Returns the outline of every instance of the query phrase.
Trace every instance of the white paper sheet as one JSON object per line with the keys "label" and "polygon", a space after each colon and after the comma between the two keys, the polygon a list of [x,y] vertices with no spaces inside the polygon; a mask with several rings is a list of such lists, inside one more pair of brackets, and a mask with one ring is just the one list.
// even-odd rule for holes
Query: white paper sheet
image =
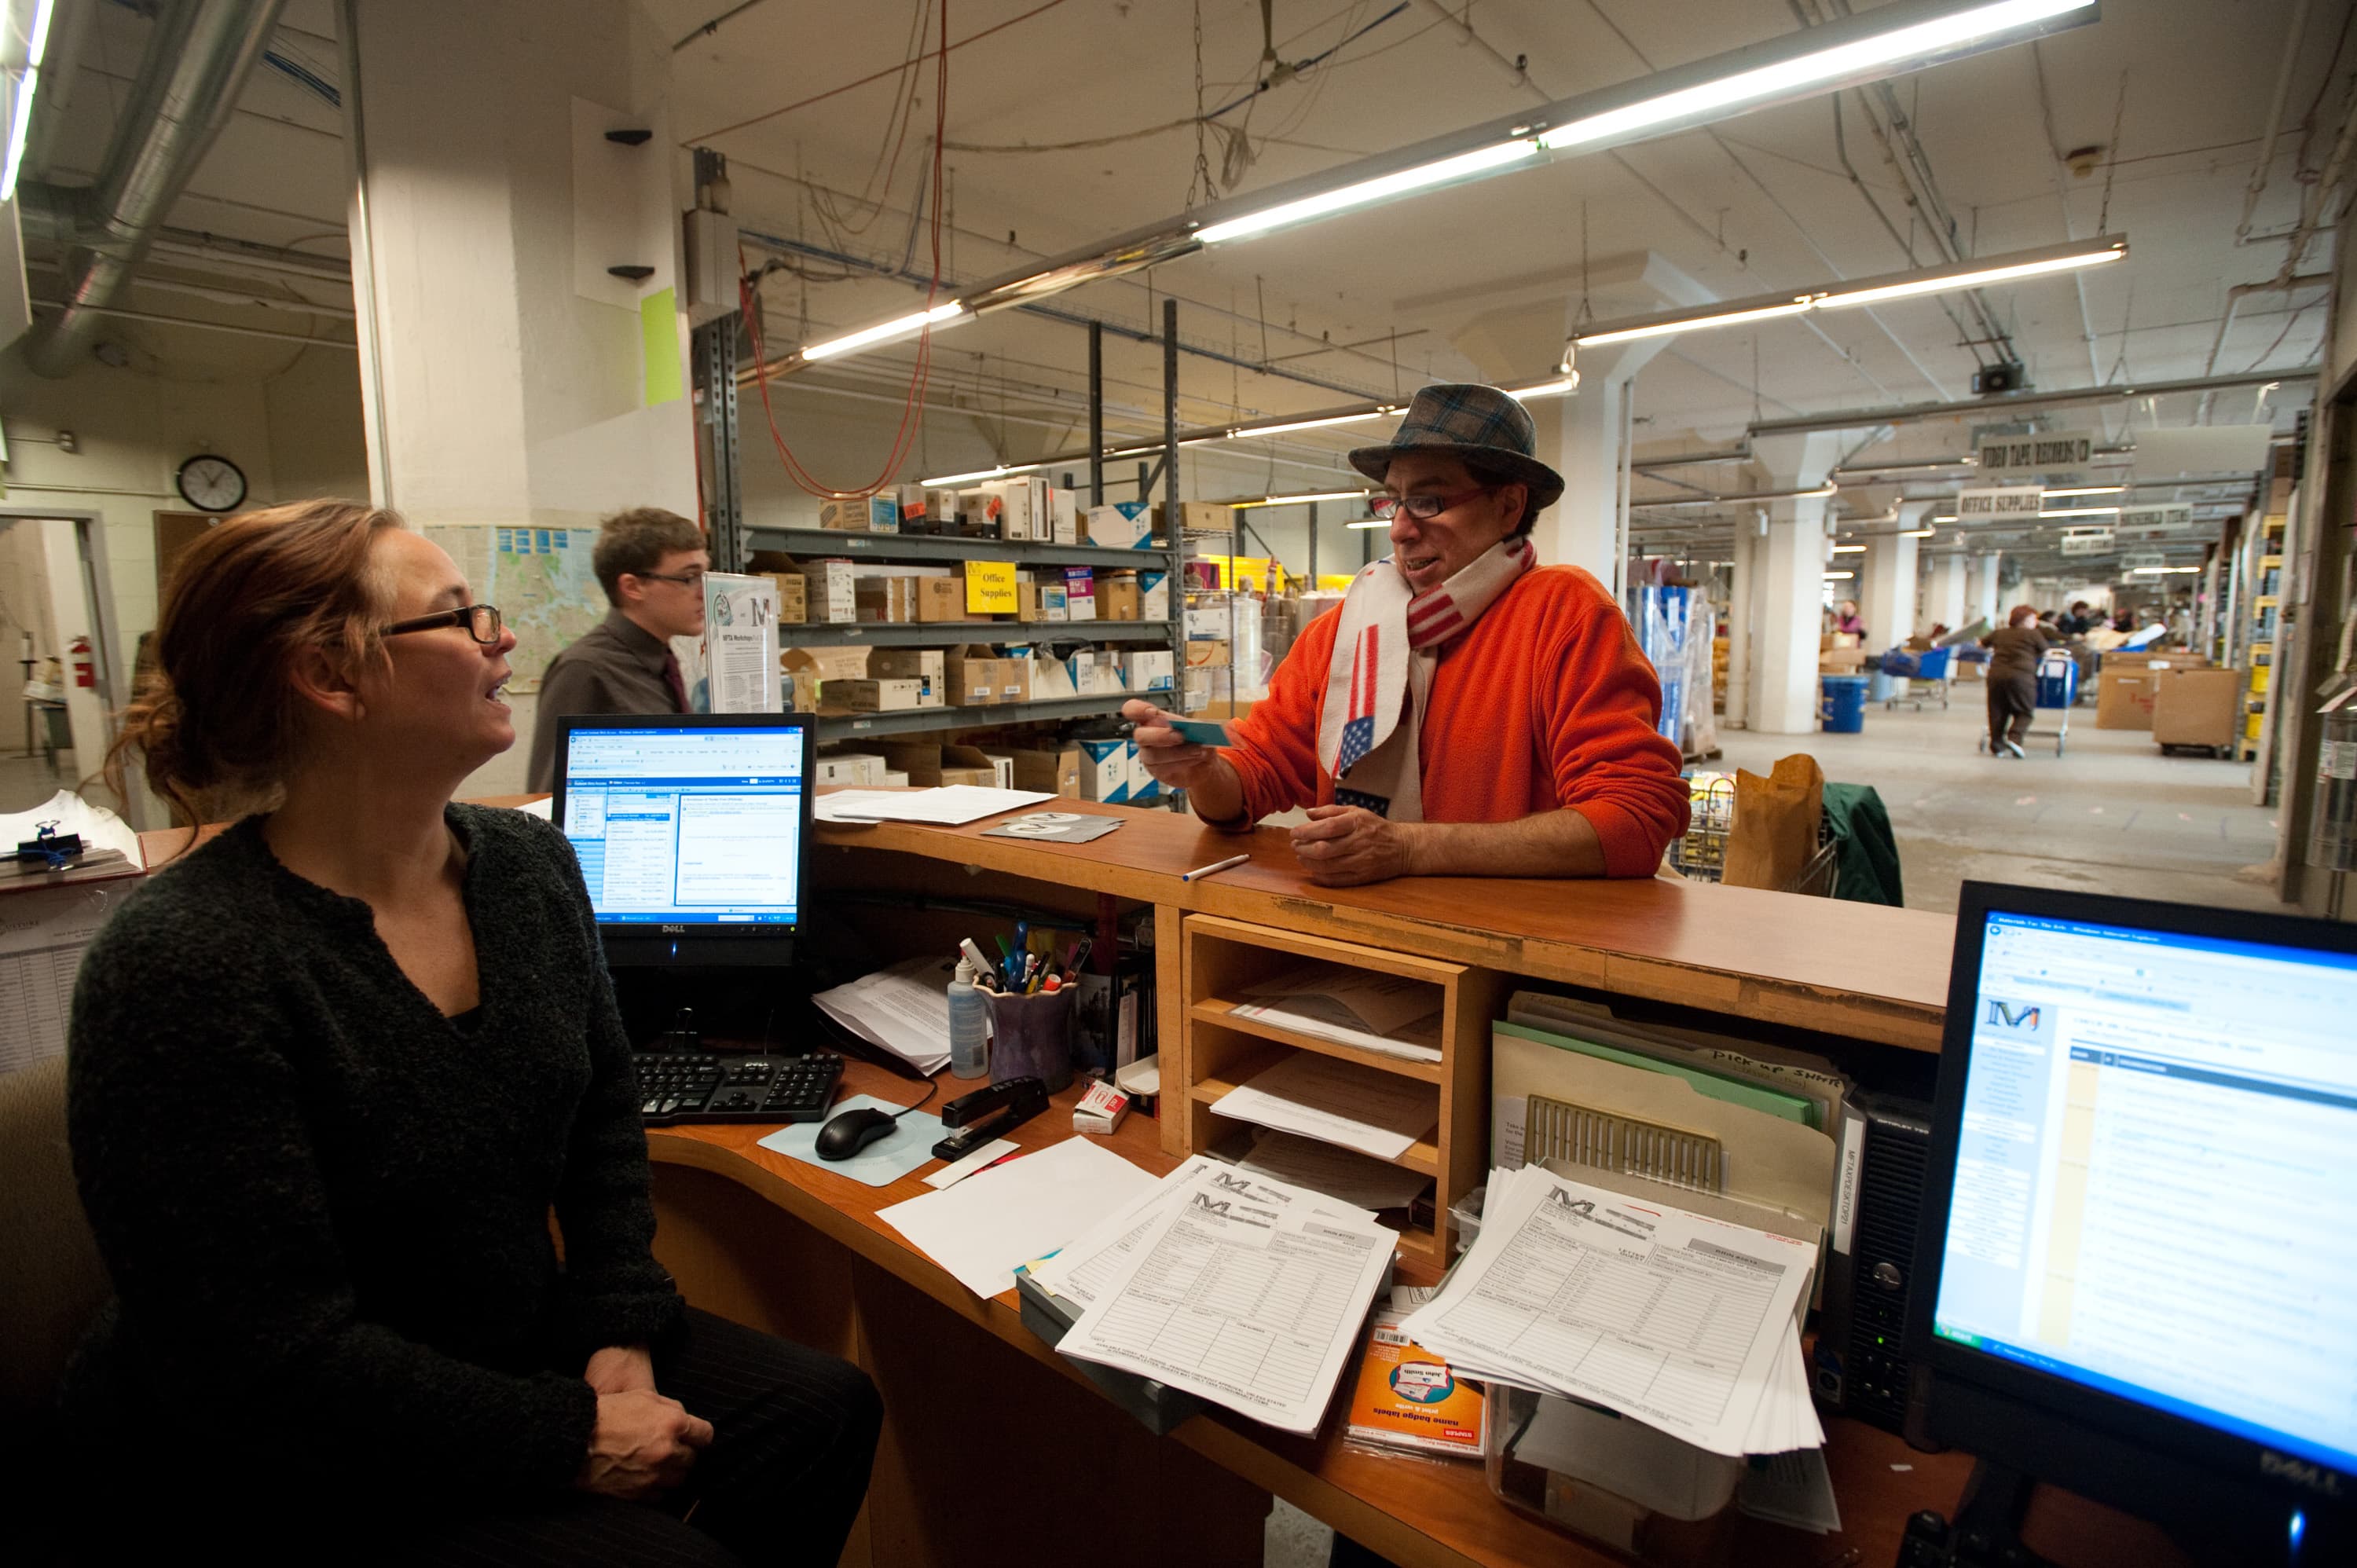
{"label": "white paper sheet", "polygon": [[1303,1135],[1385,1159],[1395,1159],[1437,1124],[1437,1086],[1308,1051],[1297,1051],[1215,1101],[1212,1108],[1220,1114]]}
{"label": "white paper sheet", "polygon": [[64,1052],[73,990],[82,955],[106,917],[136,883],[127,878],[118,883],[102,882],[22,888],[0,897],[0,1072],[13,1072]]}
{"label": "white paper sheet", "polygon": [[923,1177],[924,1186],[937,1189],[944,1189],[979,1174],[1018,1149],[1018,1145],[1007,1139],[998,1139]]}
{"label": "white paper sheet", "polygon": [[[1792,1384],[1777,1365],[1792,1345],[1794,1308],[1812,1274],[1815,1250],[1799,1241],[1644,1203],[1529,1166],[1492,1171],[1480,1238],[1435,1299],[1404,1326],[1414,1337],[1472,1375],[1496,1375],[1525,1387],[1590,1400],[1716,1454],[1748,1453],[1761,1402]],[[1771,1424],[1799,1424],[1781,1409]]]}
{"label": "white paper sheet", "polygon": [[1183,1202],[1162,1208],[1150,1232],[1125,1256],[1119,1273],[1059,1345],[1066,1355],[1140,1373],[1296,1434],[1317,1431],[1345,1362],[1352,1359],[1375,1291],[1393,1255],[1395,1238],[1379,1226],[1309,1209],[1299,1202],[1283,1208],[1208,1189],[1222,1172],[1200,1176]]}
{"label": "white paper sheet", "polygon": [[850,822],[897,821],[955,826],[1058,798],[1051,793],[970,786],[945,786],[912,791],[837,791],[815,797],[813,813],[819,821]]}
{"label": "white paper sheet", "polygon": [[1014,1268],[1060,1247],[1154,1187],[1155,1178],[1130,1162],[1077,1135],[1040,1152],[999,1165],[958,1185],[884,1208],[877,1214],[980,1297],[991,1297],[1014,1287]]}
{"label": "white paper sheet", "polygon": [[1360,1208],[1376,1210],[1408,1208],[1433,1182],[1431,1177],[1332,1144],[1272,1129],[1260,1134],[1250,1154],[1238,1163],[1238,1169],[1324,1194]]}
{"label": "white paper sheet", "polygon": [[80,835],[90,848],[119,850],[135,868],[145,865],[136,832],[112,811],[89,803],[72,791],[60,789],[48,800],[32,810],[0,817],[0,841],[12,849],[16,843],[36,839],[41,824],[53,824],[57,835]]}
{"label": "white paper sheet", "polygon": [[1753,1460],[1753,1466],[1738,1488],[1738,1507],[1748,1515],[1821,1534],[1841,1530],[1841,1517],[1822,1448],[1810,1448],[1792,1452],[1773,1453]]}
{"label": "white paper sheet", "polygon": [[1437,1063],[1440,1059],[1441,998],[1438,987],[1428,982],[1387,975],[1330,964],[1310,962],[1247,989],[1232,1010],[1232,1015],[1259,1021],[1321,1038],[1408,1059]]}
{"label": "white paper sheet", "polygon": [[554,798],[550,796],[522,805],[517,809],[528,815],[535,816],[544,821],[553,821]]}
{"label": "white paper sheet", "polygon": [[956,967],[954,959],[920,958],[907,961],[812,996],[814,1003],[856,1036],[900,1057],[928,1075],[937,1072],[950,1061],[947,986]]}

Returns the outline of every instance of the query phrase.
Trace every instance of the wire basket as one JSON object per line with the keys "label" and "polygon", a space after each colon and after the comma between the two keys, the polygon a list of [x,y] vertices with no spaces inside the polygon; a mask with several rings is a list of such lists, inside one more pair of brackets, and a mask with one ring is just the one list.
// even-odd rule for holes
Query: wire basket
{"label": "wire basket", "polygon": [[[1699,770],[1688,774],[1691,814],[1688,832],[1669,845],[1669,864],[1688,879],[1716,883],[1723,879],[1727,841],[1734,822],[1736,789],[1732,774]],[[1797,874],[1778,891],[1806,896],[1834,897],[1838,879],[1838,847],[1832,816],[1820,809],[1816,850]]]}

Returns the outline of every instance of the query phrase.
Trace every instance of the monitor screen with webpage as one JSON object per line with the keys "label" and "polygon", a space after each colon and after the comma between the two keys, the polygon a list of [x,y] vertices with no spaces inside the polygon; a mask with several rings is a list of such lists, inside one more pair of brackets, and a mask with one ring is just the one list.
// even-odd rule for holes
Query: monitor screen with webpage
{"label": "monitor screen with webpage", "polygon": [[805,849],[812,818],[806,783],[812,734],[804,715],[750,714],[567,718],[554,814],[576,853],[609,958],[619,961],[790,961],[789,940],[802,920]]}
{"label": "monitor screen with webpage", "polygon": [[2328,924],[1968,884],[1963,907],[1924,1225],[1930,1360],[1943,1377],[1958,1377],[2233,1472],[2330,1497],[2357,1497],[2357,933]]}

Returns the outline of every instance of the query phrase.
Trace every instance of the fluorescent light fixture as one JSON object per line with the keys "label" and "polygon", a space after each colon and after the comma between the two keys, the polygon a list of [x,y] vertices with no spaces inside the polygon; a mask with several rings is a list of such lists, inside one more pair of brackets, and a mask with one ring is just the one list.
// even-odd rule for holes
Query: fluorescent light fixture
{"label": "fluorescent light fixture", "polygon": [[1835,554],[1853,553],[1864,553],[1867,548],[1865,544],[1835,544],[1831,552]]}
{"label": "fluorescent light fixture", "polygon": [[2008,40],[2003,35],[2093,6],[2094,0],[1995,0],[1905,27],[1870,15],[1857,19],[1869,29],[1865,37],[1641,101],[1548,129],[1538,141],[1550,151],[1623,139],[1639,133],[1674,124],[1743,113],[1803,91],[1929,61],[1955,50],[1990,47]]}
{"label": "fluorescent light fixture", "polygon": [[47,41],[56,9],[55,0],[37,0],[28,42],[28,67],[38,70],[44,62]]}
{"label": "fluorescent light fixture", "polygon": [[28,67],[16,77],[14,83],[13,116],[5,153],[5,169],[0,169],[0,205],[13,200],[27,142],[30,116],[38,78],[38,70]]}
{"label": "fluorescent light fixture", "polygon": [[926,487],[945,487],[977,481],[986,481],[1010,476],[1032,472],[1050,465],[1045,462],[997,467],[983,470],[924,478],[918,482]]}
{"label": "fluorescent light fixture", "polygon": [[1385,405],[1370,411],[1305,419],[1285,423],[1239,427],[1227,431],[1227,439],[1251,438],[1361,423],[1398,412],[1396,406]]}
{"label": "fluorescent light fixture", "polygon": [[1850,479],[1873,475],[1889,475],[1917,473],[1933,473],[1959,467],[1977,467],[1976,458],[1969,455],[1954,458],[1885,464],[1856,464],[1833,470],[1835,479]]}
{"label": "fluorescent light fixture", "polygon": [[1574,338],[1578,347],[1588,347],[1752,322],[1811,311],[1866,306],[1900,298],[1966,289],[2000,282],[2104,263],[2125,258],[2129,247],[2123,236],[2103,235],[2083,242],[1977,259],[1943,266],[1827,285],[1778,295],[1761,295],[1604,324]]}
{"label": "fluorescent light fixture", "polygon": [[[1932,537],[1936,531],[1932,528],[1921,528],[1914,530],[1900,531],[1895,537],[1907,538],[1926,538]],[[1944,521],[1953,521],[1952,518]]]}
{"label": "fluorescent light fixture", "polygon": [[1365,530],[1389,527],[1391,520],[1372,517],[1349,522],[1346,527],[1355,530]]}
{"label": "fluorescent light fixture", "polygon": [[1386,200],[1415,191],[1491,172],[1535,156],[1541,148],[1538,141],[1523,138],[1503,142],[1278,205],[1197,230],[1194,239],[1205,246],[1253,236],[1281,227]]}
{"label": "fluorescent light fixture", "polygon": [[2049,519],[2088,516],[2115,516],[2123,510],[2117,506],[2093,506],[2085,507],[2042,510],[2037,516],[2041,519]]}
{"label": "fluorescent light fixture", "polygon": [[1855,573],[1847,570],[1825,571],[1822,576],[1826,580],[1852,580],[1855,576]]}
{"label": "fluorescent light fixture", "polygon": [[916,312],[801,349],[801,356],[804,361],[816,361],[910,336],[961,316],[966,309],[962,302],[953,300],[927,310]]}
{"label": "fluorescent light fixture", "polygon": [[[1959,521],[1958,517],[1953,514],[1933,516],[1931,520],[1933,523],[1955,523]],[[1932,531],[1926,530],[1927,534]]]}
{"label": "fluorescent light fixture", "polygon": [[2198,574],[2204,569],[2199,566],[2167,566],[2150,567],[2131,568],[2130,575],[2166,575]]}
{"label": "fluorescent light fixture", "polygon": [[1260,499],[1228,503],[1236,510],[1263,507],[1302,504],[1332,500],[1363,500],[1369,493],[1362,489],[1348,491],[1309,493],[1292,495],[1272,495]]}
{"label": "fluorescent light fixture", "polygon": [[1528,401],[1534,398],[1569,394],[1577,390],[1580,378],[1576,374],[1524,387],[1502,389],[1518,401]]}
{"label": "fluorescent light fixture", "polygon": [[2043,493],[2046,498],[2073,498],[2100,495],[2124,494],[2127,487],[2121,485],[2046,489]]}

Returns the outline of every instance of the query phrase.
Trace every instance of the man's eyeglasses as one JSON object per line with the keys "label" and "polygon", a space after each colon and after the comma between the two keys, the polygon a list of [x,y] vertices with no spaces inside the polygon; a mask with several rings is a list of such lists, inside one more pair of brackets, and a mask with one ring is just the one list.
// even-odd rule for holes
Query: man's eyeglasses
{"label": "man's eyeglasses", "polygon": [[1417,521],[1429,521],[1448,510],[1478,496],[1491,493],[1498,486],[1480,486],[1449,496],[1424,493],[1404,496],[1380,495],[1371,499],[1370,507],[1374,517],[1388,520],[1402,512]]}
{"label": "man's eyeglasses", "polygon": [[705,580],[705,574],[702,571],[693,571],[684,574],[635,573],[629,575],[641,579],[672,583],[700,592]]}
{"label": "man's eyeglasses", "polygon": [[463,627],[478,643],[489,646],[497,644],[501,635],[501,618],[497,607],[477,604],[414,618],[395,623],[386,628],[386,636],[455,626]]}

